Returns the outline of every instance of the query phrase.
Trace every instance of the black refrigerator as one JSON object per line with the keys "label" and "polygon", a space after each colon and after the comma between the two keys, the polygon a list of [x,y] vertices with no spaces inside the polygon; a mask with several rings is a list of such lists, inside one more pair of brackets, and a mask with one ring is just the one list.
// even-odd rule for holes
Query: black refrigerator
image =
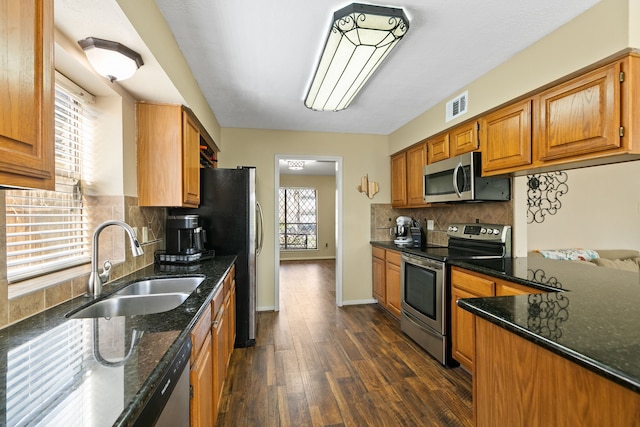
{"label": "black refrigerator", "polygon": [[206,231],[206,239],[205,248],[215,250],[215,255],[237,255],[236,268],[236,347],[247,347],[255,344],[256,332],[256,258],[260,251],[263,237],[262,230],[262,212],[256,197],[256,169],[252,167],[239,167],[235,169],[205,168],[201,169],[200,182],[200,207],[193,209],[172,209],[170,214],[196,214],[200,216],[200,224]]}

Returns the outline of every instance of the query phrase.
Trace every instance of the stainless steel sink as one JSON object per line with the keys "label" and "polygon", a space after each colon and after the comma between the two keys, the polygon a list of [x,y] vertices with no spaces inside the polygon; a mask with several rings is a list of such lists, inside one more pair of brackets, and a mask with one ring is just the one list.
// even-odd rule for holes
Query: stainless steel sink
{"label": "stainless steel sink", "polygon": [[171,310],[182,304],[189,296],[204,280],[206,276],[167,277],[139,280],[131,283],[107,298],[89,305],[74,313],[67,314],[67,318],[95,318],[140,315],[159,313]]}
{"label": "stainless steel sink", "polygon": [[205,276],[189,276],[185,277],[170,277],[147,279],[133,282],[116,292],[117,295],[145,295],[171,293],[177,292],[191,294],[202,282]]}
{"label": "stainless steel sink", "polygon": [[95,318],[125,316],[150,314],[163,312],[171,310],[179,306],[189,297],[189,293],[183,292],[175,292],[173,293],[166,293],[139,295],[114,295],[84,308],[77,312],[66,316],[70,318]]}

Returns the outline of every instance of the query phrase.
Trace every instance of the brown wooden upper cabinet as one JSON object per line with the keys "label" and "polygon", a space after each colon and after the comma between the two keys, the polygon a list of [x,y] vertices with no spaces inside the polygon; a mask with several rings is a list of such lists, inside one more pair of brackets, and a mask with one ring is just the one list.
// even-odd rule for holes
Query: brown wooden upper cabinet
{"label": "brown wooden upper cabinet", "polygon": [[392,207],[407,206],[407,175],[406,171],[407,169],[406,152],[404,151],[391,156],[391,195]]}
{"label": "brown wooden upper cabinet", "polygon": [[619,61],[559,85],[541,93],[537,98],[538,112],[536,139],[536,158],[543,162],[597,152],[603,150],[616,149],[621,146],[620,130],[621,122],[620,110],[621,106],[621,84],[620,80],[621,62]]}
{"label": "brown wooden upper cabinet", "polygon": [[617,155],[640,155],[640,127],[634,125],[634,116],[639,115],[640,97],[640,57],[633,52],[621,58],[554,85],[524,100],[503,107],[482,117],[480,138],[483,157],[483,176],[514,172],[527,173],[552,166],[565,167],[585,166],[615,162]]}
{"label": "brown wooden upper cabinet", "polygon": [[25,0],[19,2],[0,0],[0,8],[4,15],[0,23],[0,40],[3,40],[3,58],[11,58],[11,66],[4,61],[3,77],[0,81],[0,91],[3,95],[0,101],[0,180],[0,186],[54,190],[55,184],[54,95],[53,46],[53,0]]}
{"label": "brown wooden upper cabinet", "polygon": [[198,207],[200,200],[200,168],[201,146],[211,147],[212,141],[197,119],[190,110],[180,105],[141,103],[137,104],[137,127],[138,192],[139,206],[186,207]]}
{"label": "brown wooden upper cabinet", "polygon": [[423,168],[427,163],[427,152],[426,143],[423,142],[413,146],[406,150],[396,154],[391,157],[391,179],[392,207],[418,207],[427,206],[423,200]]}
{"label": "brown wooden upper cabinet", "polygon": [[455,127],[449,132],[449,136],[451,157],[457,156],[469,152],[475,151],[479,149],[479,137],[478,133],[479,127],[479,122],[474,120],[475,121],[468,122]]}
{"label": "brown wooden upper cabinet", "polygon": [[480,123],[480,149],[482,153],[482,169],[483,175],[493,175],[507,172],[530,165],[532,161],[531,154],[532,129],[531,121],[532,101],[528,99],[497,110],[481,118]]}
{"label": "brown wooden upper cabinet", "polygon": [[450,148],[449,133],[443,133],[427,139],[427,164],[430,164],[439,161],[447,159],[450,157]]}
{"label": "brown wooden upper cabinet", "polygon": [[474,120],[454,127],[448,131],[427,139],[427,163],[430,164],[438,161],[443,160],[479,149],[478,129],[479,123]]}
{"label": "brown wooden upper cabinet", "polygon": [[407,202],[410,207],[424,206],[423,175],[423,169],[427,162],[427,150],[425,142],[409,148],[406,155],[407,159]]}

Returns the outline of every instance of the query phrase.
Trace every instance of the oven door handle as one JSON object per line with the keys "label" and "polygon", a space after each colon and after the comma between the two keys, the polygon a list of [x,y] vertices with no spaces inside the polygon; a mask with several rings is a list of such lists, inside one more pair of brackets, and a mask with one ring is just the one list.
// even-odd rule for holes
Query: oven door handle
{"label": "oven door handle", "polygon": [[445,263],[441,261],[434,260],[427,258],[419,256],[415,256],[404,253],[402,253],[401,257],[404,262],[415,265],[417,266],[434,270],[443,270]]}

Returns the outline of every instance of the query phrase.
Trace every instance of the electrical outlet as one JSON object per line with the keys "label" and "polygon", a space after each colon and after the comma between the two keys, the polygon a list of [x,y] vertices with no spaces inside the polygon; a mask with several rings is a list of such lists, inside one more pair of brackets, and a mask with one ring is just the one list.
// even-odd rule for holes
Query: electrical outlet
{"label": "electrical outlet", "polygon": [[434,220],[427,220],[427,230],[434,230]]}

